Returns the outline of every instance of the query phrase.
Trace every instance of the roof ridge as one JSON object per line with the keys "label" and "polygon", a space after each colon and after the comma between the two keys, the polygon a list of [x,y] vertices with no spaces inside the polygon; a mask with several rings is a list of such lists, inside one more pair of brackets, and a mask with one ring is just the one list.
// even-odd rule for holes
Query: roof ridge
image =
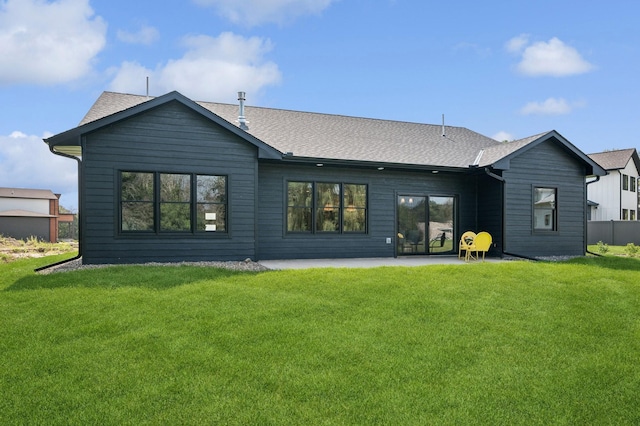
{"label": "roof ridge", "polygon": [[592,155],[605,154],[621,152],[626,151],[632,151],[637,149],[635,148],[624,148],[620,149],[614,149],[597,152],[588,154],[588,155]]}
{"label": "roof ridge", "polygon": [[[245,104],[245,108],[250,109],[257,109],[277,111],[297,113],[333,117],[338,117],[354,119],[370,120],[391,123],[400,123],[422,125],[441,127],[443,125],[439,124],[412,121],[396,120],[380,118],[334,113],[327,113],[312,111],[299,110],[288,108],[278,108],[255,105]],[[153,99],[158,97],[149,95],[150,96],[112,91],[103,91],[103,94],[110,94],[124,96],[128,96],[140,98],[146,98]],[[226,106],[238,106],[238,104],[225,102],[220,102],[200,100],[193,101],[199,105],[208,104]],[[469,128],[462,126],[445,125],[446,128],[453,128],[470,130]]]}

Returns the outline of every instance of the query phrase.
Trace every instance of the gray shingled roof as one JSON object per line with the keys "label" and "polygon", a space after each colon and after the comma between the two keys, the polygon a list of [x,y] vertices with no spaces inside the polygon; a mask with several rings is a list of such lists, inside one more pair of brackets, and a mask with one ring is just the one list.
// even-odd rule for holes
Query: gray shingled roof
{"label": "gray shingled roof", "polygon": [[[435,125],[355,117],[246,106],[245,115],[248,121],[249,133],[282,153],[292,152],[294,157],[416,165],[427,165],[443,167],[467,167],[473,163],[481,150],[496,147],[490,151],[504,155],[522,147],[521,143],[502,143],[466,128],[445,126],[446,137],[442,137],[442,126]],[[104,92],[79,124],[83,125],[143,103],[150,99],[145,96]],[[237,123],[238,105],[207,102],[196,103],[231,123]]]}
{"label": "gray shingled roof", "polygon": [[471,166],[507,168],[510,158],[550,138],[560,142],[598,174],[605,174],[596,164],[555,131],[548,132],[511,142],[500,142],[463,127],[446,126],[444,137],[442,125],[434,125],[267,108],[246,106],[245,113],[249,128],[246,132],[238,127],[238,105],[207,102],[195,102],[174,91],[157,98],[104,91],[77,127],[45,140],[57,151],[74,156],[81,156],[79,141],[81,135],[129,116],[169,101],[178,101],[196,110],[259,147],[263,158],[326,162],[355,162],[394,166],[452,169],[467,169]]}
{"label": "gray shingled roof", "polygon": [[0,212],[0,217],[24,217],[51,218],[57,216],[52,215],[29,211],[23,210],[9,210]]}
{"label": "gray shingled roof", "polygon": [[0,187],[0,198],[15,198],[38,199],[57,199],[56,195],[50,190],[38,189],[11,188],[6,187]]}
{"label": "gray shingled roof", "polygon": [[615,170],[624,169],[627,165],[629,161],[633,159],[636,163],[636,167],[640,172],[640,166],[637,160],[638,154],[634,148],[628,148],[630,149],[615,150],[589,154],[588,156],[606,170]]}
{"label": "gray shingled roof", "polygon": [[509,142],[499,143],[485,148],[478,159],[478,166],[483,167],[490,165],[503,158],[539,139],[540,138],[549,133],[550,132],[545,132],[533,136]]}

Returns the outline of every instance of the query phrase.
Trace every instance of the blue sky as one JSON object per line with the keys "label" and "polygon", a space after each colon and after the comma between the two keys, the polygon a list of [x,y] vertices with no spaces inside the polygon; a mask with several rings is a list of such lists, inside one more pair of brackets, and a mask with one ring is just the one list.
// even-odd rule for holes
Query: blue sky
{"label": "blue sky", "polygon": [[75,161],[52,155],[41,138],[74,128],[103,90],[145,94],[147,75],[150,80],[150,94],[155,96],[176,90],[195,100],[235,103],[239,89],[247,92],[248,105],[406,121],[440,124],[443,114],[448,125],[465,127],[499,140],[519,139],[554,128],[585,153],[639,146],[634,125],[639,122],[640,31],[637,26],[640,4],[634,0],[584,1],[543,0],[465,1],[391,0],[225,0],[106,1],[86,0],[0,0],[0,186],[43,188],[62,194],[61,205],[77,209],[77,178]]}

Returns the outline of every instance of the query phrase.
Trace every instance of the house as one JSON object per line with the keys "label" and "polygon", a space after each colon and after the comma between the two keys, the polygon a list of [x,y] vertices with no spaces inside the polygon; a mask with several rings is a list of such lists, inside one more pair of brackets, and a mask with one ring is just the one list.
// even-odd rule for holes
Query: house
{"label": "house", "polygon": [[21,239],[35,237],[41,240],[53,243],[57,242],[59,222],[73,221],[72,215],[59,214],[59,200],[60,194],[54,194],[51,190],[37,189],[7,188],[2,187],[0,191],[0,235]]}
{"label": "house", "polygon": [[589,220],[597,221],[624,220],[636,221],[640,219],[639,205],[640,205],[638,182],[640,175],[640,159],[635,148],[615,150],[589,154],[589,157],[607,171],[607,175],[602,177],[598,180],[588,184]]}
{"label": "house", "polygon": [[586,177],[605,175],[605,171],[555,130],[504,144],[464,128],[244,106],[244,94],[240,92],[238,105],[194,101],[176,92],[153,98],[105,91],[77,127],[44,140],[53,153],[77,159],[79,166],[80,250],[84,263],[125,263],[129,262],[362,257],[385,257],[455,253],[460,235],[467,230],[491,232],[494,243],[489,255],[508,254],[531,257],[553,255],[583,255],[586,248]]}

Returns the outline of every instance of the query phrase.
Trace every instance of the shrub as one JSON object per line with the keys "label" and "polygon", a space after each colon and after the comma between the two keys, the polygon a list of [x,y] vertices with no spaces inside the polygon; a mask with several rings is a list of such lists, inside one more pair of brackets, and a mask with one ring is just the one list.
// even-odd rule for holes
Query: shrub
{"label": "shrub", "polygon": [[637,246],[633,243],[628,243],[625,248],[625,252],[631,257],[633,257],[637,254],[639,247]]}
{"label": "shrub", "polygon": [[603,241],[598,241],[597,244],[597,248],[599,253],[602,254],[606,254],[609,250],[609,248],[607,244],[602,242]]}

